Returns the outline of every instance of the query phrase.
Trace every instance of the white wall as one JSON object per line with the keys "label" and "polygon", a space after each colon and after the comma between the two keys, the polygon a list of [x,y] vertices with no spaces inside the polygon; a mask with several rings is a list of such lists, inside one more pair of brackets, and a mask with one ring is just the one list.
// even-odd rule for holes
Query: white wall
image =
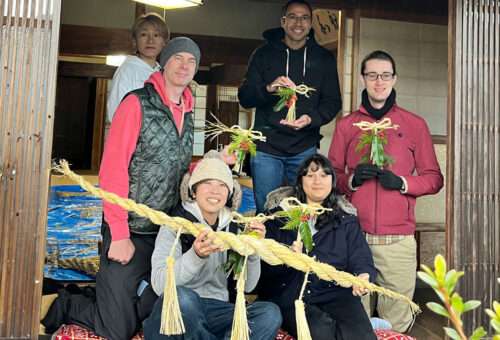
{"label": "white wall", "polygon": [[[245,38],[254,39],[261,39],[262,32],[268,28],[278,26],[281,14],[281,3],[268,3],[259,1],[241,0],[205,0],[205,5],[198,7],[166,11],[166,18],[172,32],[180,32],[188,34],[194,34]],[[103,27],[130,28],[134,20],[136,2],[129,0],[64,0],[62,7],[62,24],[68,24]],[[155,10],[155,8],[147,6],[148,11]]]}
{"label": "white wall", "polygon": [[[401,106],[424,117],[429,125],[432,134],[446,135],[447,101],[447,26],[411,23],[385,20],[362,18],[360,32],[360,61],[373,50],[382,49],[391,54],[395,59],[398,76],[398,80],[395,87],[397,91],[397,102]],[[360,94],[363,87],[360,81],[358,88]],[[360,65],[358,65],[358,75],[360,71]]]}

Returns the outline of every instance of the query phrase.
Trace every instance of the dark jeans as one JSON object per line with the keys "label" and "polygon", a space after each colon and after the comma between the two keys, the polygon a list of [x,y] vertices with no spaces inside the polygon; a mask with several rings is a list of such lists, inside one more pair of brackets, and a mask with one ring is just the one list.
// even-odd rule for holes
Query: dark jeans
{"label": "dark jeans", "polygon": [[68,320],[72,323],[76,323],[90,329],[100,336],[113,340],[129,340],[141,327],[141,316],[145,318],[157,298],[149,287],[138,299],[137,288],[142,279],[149,281],[151,269],[151,257],[154,247],[156,235],[142,236],[131,234],[131,240],[135,247],[135,252],[131,261],[125,265],[109,260],[107,256],[111,241],[110,229],[104,224],[102,230],[103,238],[102,249],[100,257],[100,268],[96,278],[96,296],[94,301],[81,295],[73,295],[69,305]]}
{"label": "dark jeans", "polygon": [[[145,340],[206,340],[229,339],[231,331],[234,311],[234,304],[227,302],[214,299],[201,298],[197,293],[190,289],[183,287],[177,287],[180,307],[186,331],[186,334],[175,336],[168,336],[160,334],[161,316],[163,297],[160,297],[155,304],[152,313],[143,323]],[[281,325],[282,320],[279,308],[274,304],[270,302],[255,302],[247,306],[247,314],[250,331],[250,340],[274,340],[278,330]]]}
{"label": "dark jeans", "polygon": [[253,186],[256,204],[257,213],[263,212],[267,194],[272,191],[285,184],[290,185],[294,185],[296,180],[298,167],[308,157],[316,153],[316,147],[313,147],[293,156],[277,156],[259,151],[251,159],[251,166],[253,182]]}
{"label": "dark jeans", "polygon": [[[311,335],[313,340],[375,340],[377,339],[367,315],[362,305],[359,297],[344,295],[325,304],[305,304],[306,315]],[[296,338],[297,335],[295,313],[294,306],[282,310],[283,320],[283,328]]]}

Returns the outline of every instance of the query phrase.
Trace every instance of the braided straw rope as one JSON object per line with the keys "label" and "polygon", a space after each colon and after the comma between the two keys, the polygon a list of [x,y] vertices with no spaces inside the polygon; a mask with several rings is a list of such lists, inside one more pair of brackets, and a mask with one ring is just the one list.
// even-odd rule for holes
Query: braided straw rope
{"label": "braided straw rope", "polygon": [[[285,264],[299,271],[315,273],[321,279],[327,281],[333,281],[340,286],[348,288],[354,285],[364,288],[371,292],[375,292],[391,298],[403,301],[409,304],[413,313],[421,312],[420,307],[407,297],[364,280],[358,278],[351,274],[338,270],[330,265],[319,262],[305,254],[295,253],[288,247],[270,239],[259,239],[246,235],[238,235],[228,232],[209,232],[215,234],[214,242],[226,249],[230,248],[244,256],[255,254],[270,265],[278,265]],[[93,195],[121,207],[126,210],[134,212],[140,216],[149,218],[156,225],[167,225],[172,229],[176,231],[182,228],[195,237],[206,228],[203,224],[194,223],[179,217],[171,217],[164,213],[150,208],[143,204],[139,204],[130,199],[126,199],[114,194],[95,187],[80,176],[71,171],[67,162],[61,159],[60,164],[53,169],[65,175]]]}

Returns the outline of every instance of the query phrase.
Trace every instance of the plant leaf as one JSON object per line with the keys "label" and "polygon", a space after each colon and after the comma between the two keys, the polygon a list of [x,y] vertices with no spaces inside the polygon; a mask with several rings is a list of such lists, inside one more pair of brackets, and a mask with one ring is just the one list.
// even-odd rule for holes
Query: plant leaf
{"label": "plant leaf", "polygon": [[481,301],[477,300],[469,300],[463,304],[463,313],[467,312],[476,308],[480,306],[481,305]]}
{"label": "plant leaf", "polygon": [[308,222],[301,222],[299,226],[299,230],[302,240],[303,243],[307,253],[311,252],[313,248],[313,243],[311,230]]}
{"label": "plant leaf", "polygon": [[470,335],[470,340],[479,340],[487,335],[487,333],[482,326],[477,328],[476,328],[471,336]]}
{"label": "plant leaf", "polygon": [[425,272],[419,271],[417,274],[418,277],[424,282],[431,287],[436,289],[438,288],[438,284],[435,278],[427,273]]}
{"label": "plant leaf", "polygon": [[450,316],[447,310],[441,305],[437,303],[433,302],[430,302],[425,305],[430,309],[430,310],[439,315],[449,318]]}
{"label": "plant leaf", "polygon": [[445,333],[451,338],[455,340],[461,340],[461,338],[455,329],[450,328],[448,327],[444,327]]}
{"label": "plant leaf", "polygon": [[440,254],[437,254],[435,258],[434,263],[436,278],[439,284],[443,285],[444,284],[444,280],[447,268],[446,265],[446,261],[444,257]]}
{"label": "plant leaf", "polygon": [[464,305],[462,297],[457,293],[455,292],[451,297],[451,306],[459,316],[463,313],[464,309]]}
{"label": "plant leaf", "polygon": [[446,273],[444,281],[444,286],[449,294],[451,294],[453,290],[454,290],[459,278],[464,275],[464,272],[457,272],[457,271],[453,269]]}

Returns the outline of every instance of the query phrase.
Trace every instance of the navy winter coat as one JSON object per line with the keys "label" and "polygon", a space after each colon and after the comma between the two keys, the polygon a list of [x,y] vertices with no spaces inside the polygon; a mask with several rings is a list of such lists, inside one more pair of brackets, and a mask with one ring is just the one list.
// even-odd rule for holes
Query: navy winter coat
{"label": "navy winter coat", "polygon": [[[376,271],[371,252],[359,224],[358,218],[340,210],[337,214],[331,214],[323,221],[319,220],[316,226],[317,232],[313,237],[314,247],[309,256],[315,256],[318,261],[329,264],[340,270],[356,275],[363,273],[369,273],[371,282],[375,281]],[[262,270],[257,292],[262,299],[276,302],[281,308],[291,306],[298,297],[305,275],[301,272],[286,266],[270,266],[262,261]],[[309,274],[309,282],[304,293],[304,301],[309,304],[326,303],[330,301],[335,297],[350,292],[353,288],[344,288],[333,283],[321,280],[314,274]],[[266,236],[284,244],[290,245],[297,239],[297,232],[279,229],[287,222],[283,220],[273,220],[266,223]]]}

